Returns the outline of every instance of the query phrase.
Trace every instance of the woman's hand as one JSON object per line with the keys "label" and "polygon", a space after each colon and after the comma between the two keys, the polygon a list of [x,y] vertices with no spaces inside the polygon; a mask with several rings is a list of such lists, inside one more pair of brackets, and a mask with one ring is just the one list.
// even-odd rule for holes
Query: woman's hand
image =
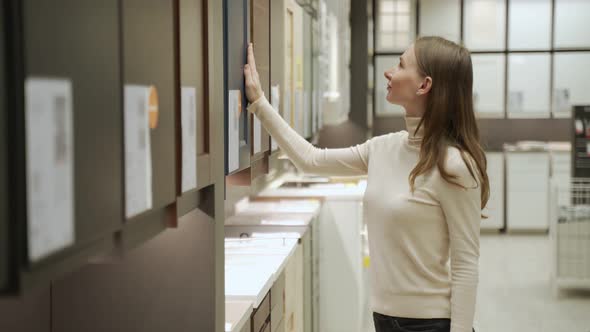
{"label": "woman's hand", "polygon": [[263,92],[261,86],[258,73],[256,67],[252,43],[250,43],[248,47],[248,52],[247,56],[248,64],[246,64],[244,68],[245,82],[246,87],[245,88],[246,97],[251,104],[263,96]]}

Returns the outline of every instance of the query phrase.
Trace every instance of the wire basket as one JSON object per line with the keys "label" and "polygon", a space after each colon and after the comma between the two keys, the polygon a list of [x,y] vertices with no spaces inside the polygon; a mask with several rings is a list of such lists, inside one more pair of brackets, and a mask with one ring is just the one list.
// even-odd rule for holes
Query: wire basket
{"label": "wire basket", "polygon": [[590,288],[590,178],[574,178],[569,181],[552,181],[551,200],[553,207],[550,215],[552,220],[551,237],[553,243],[554,263],[553,278],[555,289],[566,288]]}

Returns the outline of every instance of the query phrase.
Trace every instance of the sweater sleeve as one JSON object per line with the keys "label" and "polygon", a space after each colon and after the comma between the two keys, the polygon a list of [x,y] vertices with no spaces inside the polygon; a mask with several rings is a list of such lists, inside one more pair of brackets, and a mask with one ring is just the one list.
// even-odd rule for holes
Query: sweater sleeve
{"label": "sweater sleeve", "polygon": [[448,159],[446,170],[451,174],[458,177],[453,180],[466,188],[448,182],[441,178],[439,200],[447,223],[450,242],[451,277],[451,332],[471,332],[475,313],[478,277],[479,246],[481,214],[481,186],[474,180],[458,152]]}
{"label": "sweater sleeve", "polygon": [[370,139],[362,144],[351,147],[338,149],[321,149],[314,146],[302,137],[294,130],[287,123],[273,108],[263,95],[256,101],[248,106],[248,110],[256,115],[264,127],[276,141],[278,145],[286,154],[298,169],[303,172],[325,175],[341,176],[364,175],[368,172],[369,151]]}

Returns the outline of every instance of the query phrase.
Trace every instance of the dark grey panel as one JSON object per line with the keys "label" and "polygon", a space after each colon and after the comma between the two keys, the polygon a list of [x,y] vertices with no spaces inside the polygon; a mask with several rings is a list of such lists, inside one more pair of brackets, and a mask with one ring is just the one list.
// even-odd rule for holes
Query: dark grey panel
{"label": "dark grey panel", "polygon": [[46,287],[28,291],[17,297],[6,297],[0,298],[0,331],[21,332],[47,332],[51,331],[50,309],[50,287]]}
{"label": "dark grey panel", "polygon": [[123,16],[123,44],[124,84],[154,85],[157,89],[159,101],[159,115],[157,128],[150,130],[151,138],[153,205],[154,210],[175,202],[176,195],[175,105],[174,30],[173,0],[122,0]]}
{"label": "dark grey panel", "polygon": [[122,261],[101,265],[90,265],[53,284],[52,299],[52,310],[53,332],[136,331],[148,332],[175,331],[214,331],[214,305],[215,300],[214,259],[214,221],[201,212],[196,210],[181,218],[178,229],[169,229],[126,255]]}
{"label": "dark grey panel", "polygon": [[[206,51],[207,53],[206,30],[206,18],[204,14],[204,5],[202,0],[179,0],[180,65],[180,87],[190,87],[196,89],[196,100],[197,118],[196,125],[197,135],[196,139],[197,153],[197,187],[203,187],[210,183],[209,147],[209,126],[207,76]],[[184,193],[177,200],[179,215],[183,215],[198,207],[199,197],[199,192]],[[180,172],[185,171],[179,168]]]}
{"label": "dark grey panel", "polygon": [[209,151],[208,147],[206,147],[206,138],[208,134],[208,126],[207,105],[205,101],[207,97],[206,70],[205,56],[207,51],[207,46],[205,32],[205,27],[206,21],[203,15],[203,0],[179,0],[180,10],[180,66],[181,86],[188,86],[196,88],[197,94],[196,104],[197,108],[197,153],[200,155]]}
{"label": "dark grey panel", "polygon": [[[227,99],[229,90],[240,90],[242,98],[242,111],[240,117],[240,139],[243,144],[249,143],[249,117],[246,111],[247,101],[245,94],[243,69],[246,62],[247,49],[247,45],[249,41],[249,8],[250,0],[225,0],[225,20],[224,24],[225,34],[225,43],[226,79],[225,81],[226,91],[225,95],[226,103],[225,102],[226,115],[228,111]],[[240,149],[240,158],[239,168],[235,172],[242,170],[249,167],[250,145],[243,145]],[[227,132],[227,122],[226,124],[226,134]]]}
{"label": "dark grey panel", "polygon": [[350,113],[349,117],[353,122],[366,129],[367,123],[367,102],[368,80],[364,78],[368,77],[368,63],[369,59],[368,54],[368,15],[364,15],[367,8],[367,0],[356,0],[351,2],[351,13],[358,13],[350,16],[351,30],[351,43],[350,74]]}
{"label": "dark grey panel", "polygon": [[9,258],[8,227],[8,193],[7,174],[8,170],[7,153],[7,119],[6,96],[5,90],[6,86],[5,80],[6,76],[5,57],[6,48],[5,41],[5,31],[4,22],[6,22],[3,2],[0,6],[0,289],[4,289],[7,285],[9,270],[8,262]]}
{"label": "dark grey panel", "polygon": [[115,0],[96,1],[92,0],[58,0],[49,2],[42,0],[28,0],[23,3],[23,22],[25,47],[26,77],[52,77],[72,80],[73,94],[74,128],[74,180],[76,246],[83,246],[99,238],[110,234],[121,226],[123,211],[122,117],[121,106],[119,27],[119,2]]}

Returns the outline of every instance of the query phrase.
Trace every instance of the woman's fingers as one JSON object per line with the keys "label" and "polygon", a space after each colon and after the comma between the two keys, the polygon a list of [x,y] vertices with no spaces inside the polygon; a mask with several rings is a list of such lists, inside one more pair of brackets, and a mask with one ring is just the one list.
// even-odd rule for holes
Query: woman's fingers
{"label": "woman's fingers", "polygon": [[245,65],[244,68],[244,73],[246,81],[246,83],[250,83],[249,82],[251,79],[251,75],[248,65]]}
{"label": "woman's fingers", "polygon": [[263,93],[260,85],[259,76],[256,70],[254,57],[253,52],[252,43],[248,47],[248,63],[244,66],[244,70],[246,90],[246,95],[249,101],[252,102],[256,101]]}
{"label": "woman's fingers", "polygon": [[253,74],[257,73],[255,59],[254,55],[253,46],[251,42],[248,47],[248,63],[250,66],[251,70]]}

